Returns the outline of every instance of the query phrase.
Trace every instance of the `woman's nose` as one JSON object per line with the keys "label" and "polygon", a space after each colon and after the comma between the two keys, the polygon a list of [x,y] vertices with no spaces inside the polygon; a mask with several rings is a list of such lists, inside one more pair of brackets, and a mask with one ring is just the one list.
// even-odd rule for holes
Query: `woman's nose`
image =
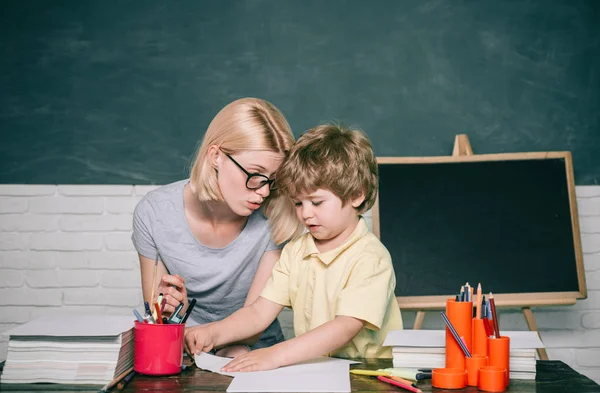
{"label": "woman's nose", "polygon": [[261,187],[255,190],[256,193],[260,195],[263,199],[267,197],[270,193],[269,184],[266,184]]}

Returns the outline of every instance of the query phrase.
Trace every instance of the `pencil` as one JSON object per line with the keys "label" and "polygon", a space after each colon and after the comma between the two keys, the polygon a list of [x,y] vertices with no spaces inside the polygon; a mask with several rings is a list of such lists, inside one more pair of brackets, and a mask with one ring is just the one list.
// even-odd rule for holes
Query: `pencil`
{"label": "pencil", "polygon": [[108,392],[108,390],[114,386],[126,377],[132,372],[133,372],[133,367],[131,367],[108,383],[100,390],[101,393]]}
{"label": "pencil", "polygon": [[482,288],[480,283],[478,283],[477,291],[477,295],[476,302],[477,302],[476,307],[476,317],[477,319],[481,319],[481,312],[482,292]]}
{"label": "pencil", "polygon": [[390,379],[403,383],[410,386],[417,387],[416,383],[413,382],[399,377],[393,376],[389,376]]}
{"label": "pencil", "polygon": [[493,297],[492,293],[490,291],[489,300],[492,314],[493,322],[494,333],[496,336],[496,338],[500,338],[499,325],[497,317],[497,313],[495,305],[495,300]]}
{"label": "pencil", "polygon": [[163,323],[162,319],[162,315],[159,305],[155,301],[154,306],[157,316],[156,320],[158,324],[162,324]]}
{"label": "pencil", "polygon": [[484,330],[485,328],[486,336],[488,337],[494,335],[492,327],[490,325],[489,319],[485,318],[483,318]]}
{"label": "pencil", "polygon": [[411,385],[407,385],[405,384],[383,376],[377,376],[378,379],[389,384],[396,386],[415,393],[421,393],[423,392],[419,389]]}
{"label": "pencil", "polygon": [[464,342],[460,337],[452,324],[444,312],[440,313],[446,324],[452,335],[463,352],[466,357],[472,357],[471,353],[470,352],[466,346]]}
{"label": "pencil", "polygon": [[[157,269],[159,257],[158,250],[156,256],[155,261],[153,275],[152,286],[151,297],[149,301],[149,304],[153,304],[154,302],[154,293],[156,285],[156,281]],[[153,310],[150,310],[151,313],[153,313]]]}
{"label": "pencil", "polygon": [[124,388],[130,380],[134,377],[135,373],[135,372],[133,369],[122,381],[117,384],[117,390],[123,390]]}

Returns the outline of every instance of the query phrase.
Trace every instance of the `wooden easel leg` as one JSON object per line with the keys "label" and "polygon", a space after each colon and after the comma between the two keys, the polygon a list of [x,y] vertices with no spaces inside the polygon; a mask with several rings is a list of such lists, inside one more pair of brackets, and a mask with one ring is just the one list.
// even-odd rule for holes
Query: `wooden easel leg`
{"label": "wooden easel leg", "polygon": [[[535,320],[532,311],[530,307],[524,307],[523,306],[522,311],[525,317],[528,327],[530,331],[536,331],[537,333],[537,328]],[[537,348],[538,357],[542,360],[548,360],[548,356],[545,348]],[[539,336],[539,331],[538,334]]]}
{"label": "wooden easel leg", "polygon": [[413,328],[414,330],[418,330],[421,329],[424,319],[425,315],[425,311],[418,311],[416,317]]}

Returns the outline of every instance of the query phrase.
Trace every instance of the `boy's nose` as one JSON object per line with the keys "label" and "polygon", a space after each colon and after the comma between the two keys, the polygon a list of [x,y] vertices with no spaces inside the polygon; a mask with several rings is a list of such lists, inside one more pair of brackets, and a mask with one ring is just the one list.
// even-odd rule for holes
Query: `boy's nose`
{"label": "boy's nose", "polygon": [[312,217],[312,208],[309,206],[311,205],[303,205],[302,211],[302,215],[303,219],[307,219]]}

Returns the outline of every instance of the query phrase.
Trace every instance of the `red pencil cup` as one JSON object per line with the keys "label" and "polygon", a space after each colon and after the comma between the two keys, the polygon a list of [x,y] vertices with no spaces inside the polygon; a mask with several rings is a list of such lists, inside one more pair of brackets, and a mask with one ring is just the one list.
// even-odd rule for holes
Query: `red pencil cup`
{"label": "red pencil cup", "polygon": [[185,324],[148,324],[135,321],[134,340],[134,370],[140,374],[153,375],[173,375],[181,372],[183,356],[184,342],[184,334]]}
{"label": "red pencil cup", "polygon": [[487,366],[488,361],[488,357],[483,355],[472,355],[472,357],[467,357],[466,359],[467,378],[467,386],[477,386],[479,377],[479,368]]}
{"label": "red pencil cup", "polygon": [[[457,302],[453,299],[448,299],[446,305],[446,314],[459,336],[463,338],[468,349],[472,352],[472,302]],[[446,368],[452,368],[465,369],[465,355],[459,345],[454,338],[448,327],[446,327],[446,342],[445,340],[446,353],[445,362]]]}
{"label": "red pencil cup", "polygon": [[502,336],[498,338],[488,338],[488,356],[489,360],[488,362],[489,366],[492,366],[506,369],[505,381],[505,385],[508,386],[509,384],[510,372],[509,368],[510,350],[510,338],[506,336]]}

